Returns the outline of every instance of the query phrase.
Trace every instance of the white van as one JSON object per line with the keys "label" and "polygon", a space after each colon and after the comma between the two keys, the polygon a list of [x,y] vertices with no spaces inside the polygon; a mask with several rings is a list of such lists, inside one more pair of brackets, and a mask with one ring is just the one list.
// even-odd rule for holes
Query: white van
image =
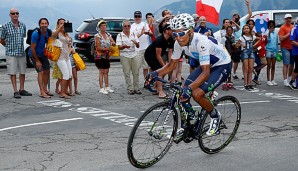
{"label": "white van", "polygon": [[[252,12],[251,20],[252,18],[255,22],[255,28],[256,32],[260,32],[265,33],[267,30],[267,24],[269,20],[274,20],[276,25],[276,26],[275,30],[278,32],[280,28],[284,23],[285,22],[284,19],[285,14],[291,14],[293,18],[292,21],[295,22],[297,17],[298,17],[298,9],[293,9],[289,10],[272,10],[256,11]],[[220,31],[218,31],[214,33],[215,38],[219,40],[221,39],[220,36]],[[246,23],[247,14],[240,19],[240,23]],[[242,27],[243,27],[243,25],[239,26]]]}

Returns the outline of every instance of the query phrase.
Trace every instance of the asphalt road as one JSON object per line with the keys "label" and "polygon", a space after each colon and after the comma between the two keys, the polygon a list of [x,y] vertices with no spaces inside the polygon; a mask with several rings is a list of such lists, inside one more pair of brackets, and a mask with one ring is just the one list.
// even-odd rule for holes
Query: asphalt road
{"label": "asphalt road", "polygon": [[[126,151],[128,137],[133,123],[148,107],[162,100],[144,90],[142,95],[128,95],[126,90],[121,66],[119,62],[113,62],[110,71],[110,85],[116,92],[108,95],[98,94],[98,71],[93,64],[87,62],[87,69],[79,73],[79,88],[82,93],[69,100],[61,99],[56,95],[50,99],[43,99],[38,97],[39,91],[36,79],[36,73],[34,69],[27,69],[25,89],[33,93],[33,97],[22,97],[22,99],[14,99],[11,84],[9,78],[6,74],[6,68],[0,68],[0,93],[4,94],[0,98],[0,170],[25,171],[36,170],[87,171],[110,170],[114,171],[123,170],[127,171],[136,170],[128,161]],[[220,96],[227,95],[232,95],[238,98],[241,103],[242,111],[242,117],[240,126],[234,141],[220,153],[213,155],[208,155],[202,152],[195,141],[188,144],[181,143],[173,145],[165,157],[155,165],[146,170],[238,170],[284,170],[297,170],[298,114],[297,110],[298,96],[298,91],[294,91],[282,85],[281,63],[277,63],[276,79],[278,86],[270,87],[265,84],[265,74],[263,70],[261,76],[262,85],[258,86],[257,92],[247,92],[241,87],[243,80],[234,81],[237,90],[224,91],[218,90]],[[184,63],[183,76],[187,78],[188,66]],[[54,92],[55,80],[51,79],[51,91]]]}

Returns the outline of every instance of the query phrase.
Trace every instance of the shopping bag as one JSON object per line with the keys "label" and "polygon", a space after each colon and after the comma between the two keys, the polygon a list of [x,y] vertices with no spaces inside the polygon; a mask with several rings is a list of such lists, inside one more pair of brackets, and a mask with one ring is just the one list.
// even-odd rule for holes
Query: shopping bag
{"label": "shopping bag", "polygon": [[278,62],[282,61],[282,55],[280,53],[276,53],[276,61]]}
{"label": "shopping bag", "polygon": [[52,61],[58,61],[61,51],[62,46],[62,42],[58,39],[55,39],[51,37],[50,38],[49,36],[48,41],[44,50],[44,55],[49,59]]}
{"label": "shopping bag", "polygon": [[111,56],[117,57],[120,56],[120,51],[118,47],[118,44],[117,46],[112,46],[110,47],[111,49],[110,57]]}
{"label": "shopping bag", "polygon": [[86,66],[84,62],[81,57],[80,57],[78,53],[74,53],[73,56],[73,58],[75,62],[77,70],[82,70],[86,69]]}

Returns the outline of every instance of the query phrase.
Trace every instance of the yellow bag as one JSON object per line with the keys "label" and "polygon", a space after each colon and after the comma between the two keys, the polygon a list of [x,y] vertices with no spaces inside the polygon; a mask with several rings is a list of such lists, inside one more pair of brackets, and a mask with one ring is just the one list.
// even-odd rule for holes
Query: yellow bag
{"label": "yellow bag", "polygon": [[109,47],[111,48],[111,51],[110,56],[112,56],[116,57],[120,56],[120,51],[118,47],[118,45],[114,46]]}
{"label": "yellow bag", "polygon": [[54,79],[62,79],[63,76],[56,62],[54,62],[53,67],[53,71],[52,75]]}
{"label": "yellow bag", "polygon": [[47,42],[46,47],[44,51],[44,55],[49,59],[52,61],[58,61],[61,51],[62,43],[59,39],[54,39],[51,37],[49,37]]}
{"label": "yellow bag", "polygon": [[80,57],[78,53],[74,53],[76,54],[73,54],[73,58],[75,62],[77,70],[82,70],[86,69],[86,66],[84,62],[81,57]]}

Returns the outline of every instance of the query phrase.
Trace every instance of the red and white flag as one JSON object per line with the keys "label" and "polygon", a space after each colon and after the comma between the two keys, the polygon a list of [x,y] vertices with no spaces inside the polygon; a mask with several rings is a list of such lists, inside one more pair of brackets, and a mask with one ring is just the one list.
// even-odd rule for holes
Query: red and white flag
{"label": "red and white flag", "polygon": [[196,13],[200,16],[205,16],[208,22],[213,23],[213,24],[218,25],[219,21],[219,15],[221,6],[223,2],[223,0],[196,0]]}

